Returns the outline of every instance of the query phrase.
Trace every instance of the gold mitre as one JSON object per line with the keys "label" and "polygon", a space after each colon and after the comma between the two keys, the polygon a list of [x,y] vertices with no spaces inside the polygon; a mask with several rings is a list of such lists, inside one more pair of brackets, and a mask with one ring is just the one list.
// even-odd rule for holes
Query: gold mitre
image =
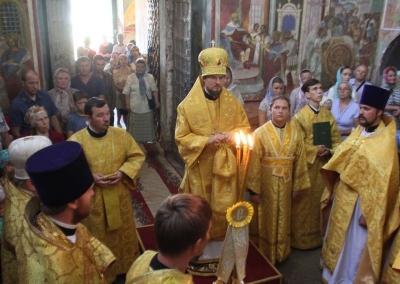
{"label": "gold mitre", "polygon": [[202,50],[199,55],[198,59],[200,66],[202,70],[202,76],[215,75],[226,75],[226,68],[228,65],[228,55],[225,50],[221,48],[212,47]]}

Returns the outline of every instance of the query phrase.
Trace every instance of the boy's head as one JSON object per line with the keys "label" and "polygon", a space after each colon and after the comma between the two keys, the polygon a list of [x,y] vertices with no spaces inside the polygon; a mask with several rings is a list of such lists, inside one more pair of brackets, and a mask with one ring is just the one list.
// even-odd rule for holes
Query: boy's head
{"label": "boy's head", "polygon": [[79,113],[83,113],[84,111],[84,107],[86,103],[88,100],[88,96],[86,91],[76,91],[73,95],[73,100],[76,108]]}
{"label": "boy's head", "polygon": [[209,203],[203,198],[193,194],[178,194],[169,197],[162,203],[160,208],[156,213],[154,226],[158,249],[161,254],[172,257],[178,256],[190,249],[193,251],[193,257],[200,255],[208,241],[209,237],[209,232],[211,225],[212,212]]}
{"label": "boy's head", "polygon": [[315,79],[310,79],[303,84],[302,88],[301,88],[305,95],[307,99],[308,99],[311,101],[318,102],[318,103],[322,100],[323,92],[322,86],[319,80]]}

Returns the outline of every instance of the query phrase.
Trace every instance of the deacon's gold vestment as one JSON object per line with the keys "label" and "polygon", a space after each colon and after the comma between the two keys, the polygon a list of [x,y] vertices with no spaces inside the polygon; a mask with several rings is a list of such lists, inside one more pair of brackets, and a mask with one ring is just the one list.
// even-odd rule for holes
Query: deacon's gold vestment
{"label": "deacon's gold vestment", "polygon": [[[322,261],[331,273],[334,271],[345,241],[347,229],[351,220],[357,199],[360,198],[360,207],[367,225],[367,238],[363,256],[360,261],[356,279],[372,279],[375,284],[380,279],[382,263],[385,261],[382,257],[384,244],[399,225],[399,206],[398,202],[399,170],[396,142],[395,143],[396,125],[392,118],[384,116],[377,130],[369,138],[361,135],[363,127],[359,126],[352,133],[340,146],[335,154],[320,172],[327,183],[327,187],[321,200],[323,211],[328,208],[330,196],[334,193],[334,201],[329,217],[329,225],[322,253]],[[322,216],[327,216],[327,213],[323,212]],[[368,266],[372,269],[362,269]]]}
{"label": "deacon's gold vestment", "polygon": [[109,282],[112,282],[116,275],[122,274],[126,273],[133,262],[139,255],[139,249],[133,210],[130,193],[130,189],[134,189],[134,180],[144,160],[144,155],[139,147],[130,134],[123,129],[111,127],[109,127],[106,135],[101,138],[92,137],[86,129],[81,130],[70,137],[69,141],[75,141],[81,144],[90,167],[92,173],[101,173],[106,176],[120,170],[124,175],[122,181],[117,184],[104,187],[94,186],[94,195],[91,202],[91,212],[89,216],[82,221],[94,236],[110,248],[118,260],[112,265],[111,272]]}
{"label": "deacon's gold vestment", "polygon": [[[260,195],[260,202],[258,209],[259,247],[261,251],[274,265],[276,261],[281,262],[290,254],[290,223],[292,191],[299,191],[310,187],[310,183],[308,177],[307,164],[303,147],[303,141],[295,129],[288,122],[284,128],[277,128],[269,121],[254,131],[254,148],[249,167],[247,188]],[[258,218],[255,215],[253,219]]]}
{"label": "deacon's gold vestment", "polygon": [[167,269],[153,270],[150,266],[151,261],[158,252],[152,251],[145,251],[132,265],[128,272],[126,276],[126,284],[146,284],[151,283],[158,284],[162,284],[166,283],[171,284],[191,284],[193,283],[191,274],[185,274],[175,269]]}
{"label": "deacon's gold vestment", "polygon": [[241,130],[246,134],[250,128],[247,117],[241,104],[233,95],[224,88],[219,98],[213,101],[206,99],[200,77],[199,77],[190,92],[177,108],[177,120],[175,132],[175,138],[179,152],[185,163],[185,173],[180,188],[180,192],[192,193],[203,197],[209,202],[213,212],[212,225],[210,236],[212,240],[223,240],[227,227],[226,210],[238,201],[236,178],[236,167],[235,146],[223,143],[216,145],[207,145],[208,138],[217,133],[237,132]]}
{"label": "deacon's gold vestment", "polygon": [[4,206],[3,223],[3,236],[1,254],[2,280],[4,284],[11,283],[18,283],[19,279],[18,266],[15,249],[18,239],[21,234],[22,227],[22,223],[24,219],[24,213],[26,205],[33,195],[16,187],[12,181],[14,172],[9,172],[4,179],[4,187],[6,198]]}
{"label": "deacon's gold vestment", "polygon": [[293,118],[293,126],[297,128],[304,142],[304,146],[305,150],[308,167],[308,173],[311,186],[308,190],[303,192],[302,196],[292,203],[291,222],[291,246],[300,249],[310,249],[318,247],[322,245],[322,238],[320,228],[320,201],[325,185],[321,175],[320,170],[325,163],[329,160],[329,157],[321,157],[317,155],[318,150],[317,146],[313,145],[313,123],[322,122],[329,122],[330,124],[332,145],[331,154],[333,154],[338,146],[341,142],[341,136],[334,117],[329,110],[323,107],[320,108],[319,113],[315,113],[307,104]]}
{"label": "deacon's gold vestment", "polygon": [[19,283],[30,283],[34,284],[41,283],[106,283],[104,275],[108,273],[107,267],[116,259],[111,251],[91,234],[85,226],[78,224],[76,231],[76,242],[72,243],[57,226],[44,213],[40,213],[39,208],[39,197],[33,197],[28,203],[25,210],[25,218],[23,222],[23,230],[17,244],[16,249],[19,268]]}

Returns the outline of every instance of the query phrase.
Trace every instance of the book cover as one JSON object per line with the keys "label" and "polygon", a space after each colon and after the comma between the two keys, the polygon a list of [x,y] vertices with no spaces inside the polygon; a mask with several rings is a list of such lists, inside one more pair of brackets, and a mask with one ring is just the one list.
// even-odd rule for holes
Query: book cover
{"label": "book cover", "polygon": [[332,146],[330,123],[328,120],[327,122],[323,122],[313,123],[313,144],[316,145],[324,145],[331,150]]}

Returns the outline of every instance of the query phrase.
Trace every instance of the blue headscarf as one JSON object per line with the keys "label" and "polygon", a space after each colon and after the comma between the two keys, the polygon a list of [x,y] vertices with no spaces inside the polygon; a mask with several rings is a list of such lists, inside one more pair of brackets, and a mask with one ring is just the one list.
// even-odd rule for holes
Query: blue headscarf
{"label": "blue headscarf", "polygon": [[338,98],[338,87],[341,82],[343,82],[341,73],[345,70],[347,69],[351,69],[347,66],[342,66],[337,70],[336,77],[336,82],[334,88],[334,99]]}

